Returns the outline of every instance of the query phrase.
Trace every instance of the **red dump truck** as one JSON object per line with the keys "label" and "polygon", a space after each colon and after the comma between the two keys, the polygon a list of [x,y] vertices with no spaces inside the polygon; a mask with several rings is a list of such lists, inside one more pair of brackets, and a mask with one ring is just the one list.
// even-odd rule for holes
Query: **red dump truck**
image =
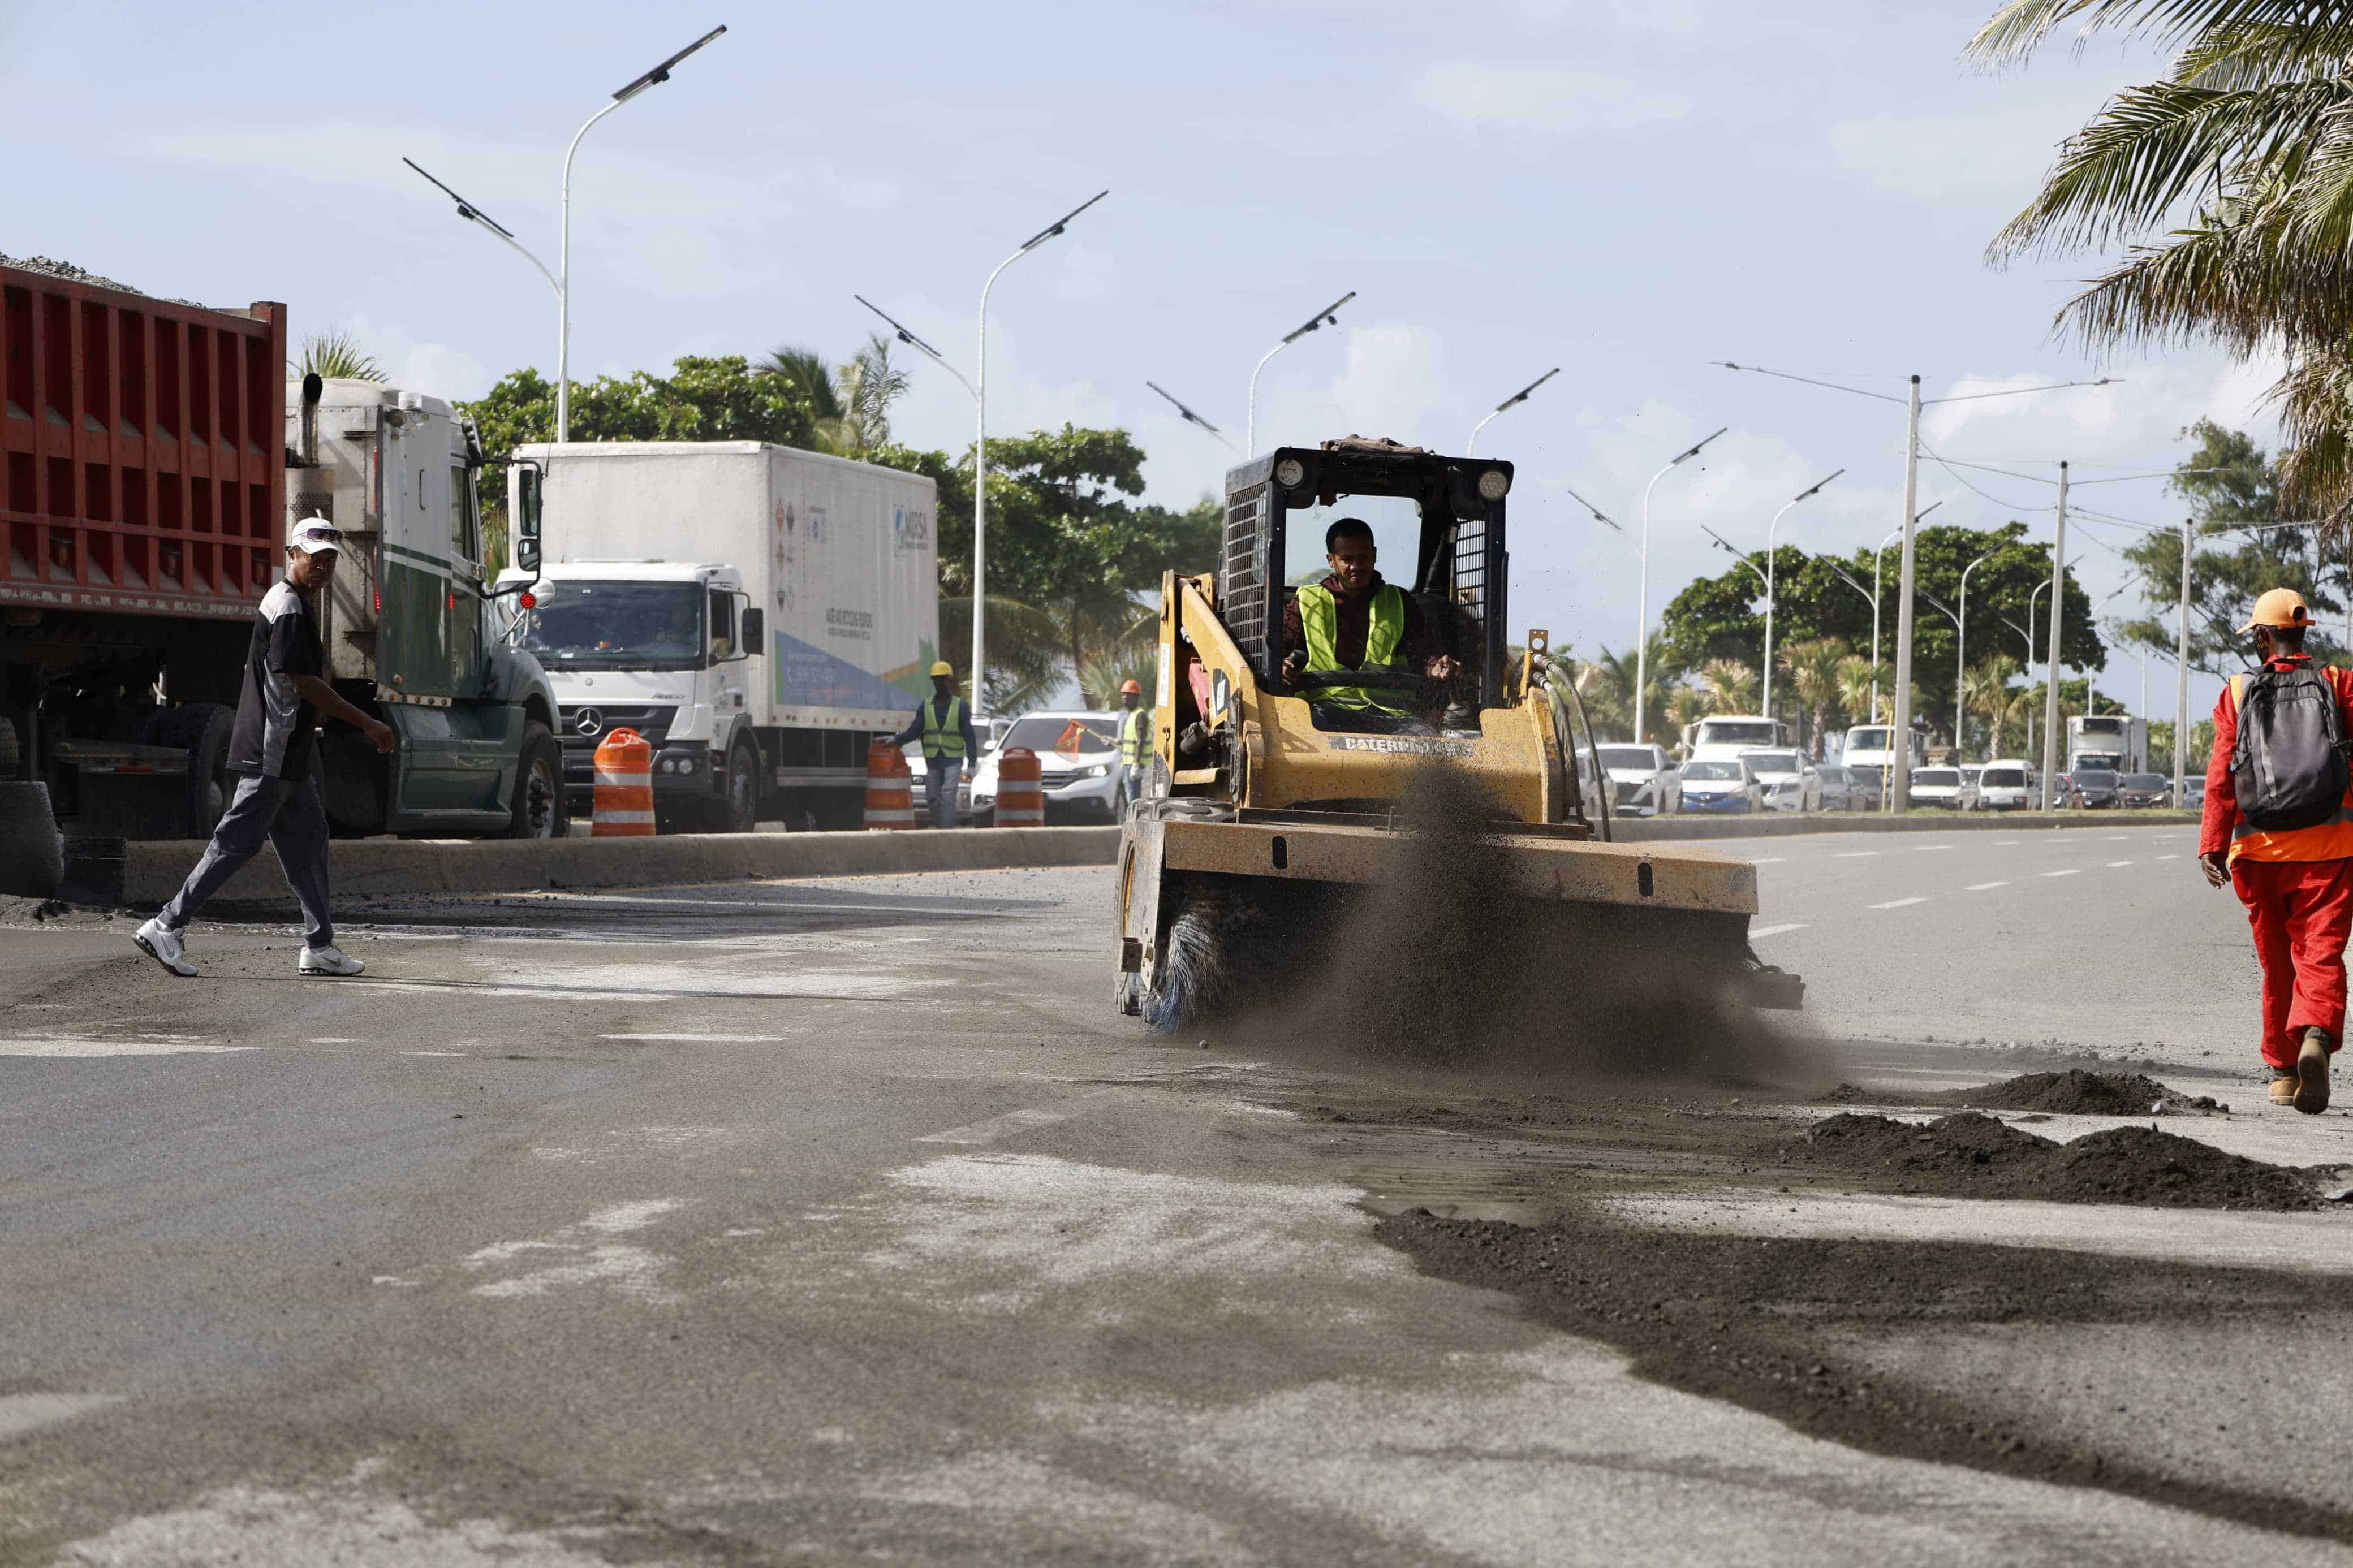
{"label": "red dump truck", "polygon": [[330,820],[340,833],[562,836],[565,816],[553,691],[536,660],[500,637],[476,497],[482,456],[472,425],[444,402],[371,382],[289,377],[287,308],[208,309],[150,297],[55,264],[0,264],[0,778],[46,782],[57,817],[88,838],[206,837],[232,787],[224,769],[255,606],[280,571],[289,503],[330,517],[345,533],[344,559],[321,617],[332,680],[346,698],[393,725],[400,745],[387,763],[344,725],[322,731],[318,775]]}

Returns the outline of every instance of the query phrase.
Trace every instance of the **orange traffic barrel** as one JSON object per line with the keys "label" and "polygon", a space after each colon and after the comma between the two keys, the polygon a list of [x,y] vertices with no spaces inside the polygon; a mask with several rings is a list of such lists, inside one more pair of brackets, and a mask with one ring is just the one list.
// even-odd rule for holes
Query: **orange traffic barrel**
{"label": "orange traffic barrel", "polygon": [[1041,765],[1035,752],[1026,748],[1011,748],[1001,753],[998,764],[997,791],[995,807],[995,825],[1001,827],[1042,826],[1044,823],[1044,801],[1041,782]]}
{"label": "orange traffic barrel", "polygon": [[635,731],[622,727],[608,733],[599,744],[594,755],[594,788],[592,806],[592,837],[626,836],[654,836],[657,831],[651,784],[652,745]]}
{"label": "orange traffic barrel", "polygon": [[888,741],[877,739],[870,746],[863,825],[869,830],[913,829],[914,824],[912,796],[912,774],[902,750]]}

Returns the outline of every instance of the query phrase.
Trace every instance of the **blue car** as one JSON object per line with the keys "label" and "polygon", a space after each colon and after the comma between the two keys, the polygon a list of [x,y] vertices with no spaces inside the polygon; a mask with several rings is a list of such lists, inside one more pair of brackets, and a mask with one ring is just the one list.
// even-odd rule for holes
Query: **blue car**
{"label": "blue car", "polygon": [[1689,762],[1682,765],[1682,809],[1686,813],[1731,815],[1758,813],[1764,808],[1764,787],[1752,768],[1744,759],[1717,759]]}

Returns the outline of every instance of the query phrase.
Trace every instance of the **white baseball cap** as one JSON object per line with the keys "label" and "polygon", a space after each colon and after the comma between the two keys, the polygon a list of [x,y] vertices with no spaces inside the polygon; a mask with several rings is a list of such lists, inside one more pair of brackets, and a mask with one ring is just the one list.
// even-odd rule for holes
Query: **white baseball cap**
{"label": "white baseball cap", "polygon": [[310,554],[339,552],[343,536],[341,531],[323,517],[314,516],[296,522],[290,531],[288,545]]}

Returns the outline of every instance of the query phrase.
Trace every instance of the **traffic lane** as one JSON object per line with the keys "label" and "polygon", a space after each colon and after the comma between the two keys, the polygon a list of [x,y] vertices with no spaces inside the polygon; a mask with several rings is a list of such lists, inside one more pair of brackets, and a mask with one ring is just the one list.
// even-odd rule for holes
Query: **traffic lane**
{"label": "traffic lane", "polygon": [[[92,1205],[0,1256],[0,1292],[32,1302],[6,1384],[81,1410],[0,1447],[0,1488],[41,1500],[41,1527],[92,1561],[152,1561],[163,1542],[296,1563],[343,1529],[439,1563],[481,1542],[555,1561],[860,1551],[943,1562],[1082,1561],[1815,1561],[1826,1538],[1866,1558],[2071,1562],[2135,1551],[2185,1562],[2256,1544],[2247,1531],[2143,1504],[1861,1455],[1630,1377],[1616,1353],[1537,1330],[1492,1297],[1429,1281],[1369,1240],[1356,1190],[1260,1105],[1166,1087],[1243,1065],[1157,1045],[1103,1009],[1092,927],[1109,873],[1062,933],[993,961],[1092,1025],[1042,1034],[1001,1005],[945,1026],[900,998],[783,1005],[720,994],[660,1004],[453,993],[427,1009],[400,990],[313,982],[338,1034],[255,1027],[235,1054],[0,1057],[0,1083],[43,1074],[79,1100],[5,1131],[50,1158],[33,1202]],[[48,1003],[1,1014],[13,1038],[184,1047],[204,1041],[206,1003],[259,984],[189,984],[143,970],[145,1016],[62,1024]],[[703,947],[468,938],[429,947],[434,964],[511,971],[531,952],[552,979],[625,960],[704,966]],[[864,956],[871,971],[927,966],[879,929]],[[350,1169],[350,1190],[313,1198],[322,1163]],[[323,1125],[345,1135],[325,1161],[302,1142]],[[841,937],[799,939],[839,965]],[[91,1128],[147,1131],[96,1147]]]}
{"label": "traffic lane", "polygon": [[1751,925],[1758,955],[1807,978],[1807,1013],[1832,1037],[2031,1044],[2150,1058],[2178,1068],[2253,1073],[2253,1023],[2259,986],[2242,907],[2229,891],[2209,889],[2195,865],[2195,833],[2181,827],[1936,836],[1829,835],[1796,848],[1787,840],[1736,841],[1723,847],[1757,864],[1760,912]]}

